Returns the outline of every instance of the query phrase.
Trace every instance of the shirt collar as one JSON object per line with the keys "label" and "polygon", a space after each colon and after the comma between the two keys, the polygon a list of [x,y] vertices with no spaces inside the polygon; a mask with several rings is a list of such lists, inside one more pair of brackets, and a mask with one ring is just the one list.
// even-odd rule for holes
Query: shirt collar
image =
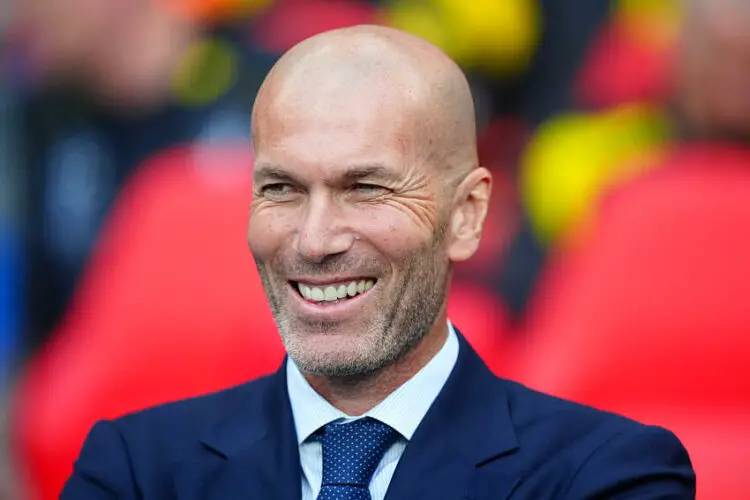
{"label": "shirt collar", "polygon": [[[457,360],[459,347],[457,335],[451,323],[448,322],[448,338],[440,351],[416,374],[392,393],[378,405],[363,416],[369,416],[389,425],[409,441],[448,378]],[[340,419],[349,420],[353,419],[330,404],[311,387],[290,357],[286,365],[287,375],[287,387],[299,444],[301,444],[322,426]]]}

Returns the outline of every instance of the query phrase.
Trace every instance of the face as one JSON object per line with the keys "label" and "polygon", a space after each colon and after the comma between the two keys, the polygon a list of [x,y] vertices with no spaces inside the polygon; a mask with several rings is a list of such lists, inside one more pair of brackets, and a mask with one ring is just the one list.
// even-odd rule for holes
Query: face
{"label": "face", "polygon": [[402,109],[381,96],[380,102],[358,98],[346,99],[343,90],[329,100],[285,97],[283,104],[268,105],[256,114],[254,193],[247,236],[288,354],[305,372],[328,376],[356,376],[382,369],[407,354],[432,328],[439,317],[443,318],[450,265],[448,238],[451,205],[432,166],[422,159],[413,132],[414,122],[393,110]]}

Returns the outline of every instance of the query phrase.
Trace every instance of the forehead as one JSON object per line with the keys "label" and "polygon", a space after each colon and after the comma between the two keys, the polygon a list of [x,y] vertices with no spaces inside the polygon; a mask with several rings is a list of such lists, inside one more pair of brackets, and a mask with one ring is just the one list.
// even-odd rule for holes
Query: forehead
{"label": "forehead", "polygon": [[258,164],[270,164],[322,174],[334,173],[355,165],[378,165],[393,168],[413,162],[419,147],[417,126],[414,109],[395,89],[362,89],[356,92],[343,88],[336,88],[335,84],[326,89],[308,89],[275,98],[260,110],[254,123],[255,151]]}

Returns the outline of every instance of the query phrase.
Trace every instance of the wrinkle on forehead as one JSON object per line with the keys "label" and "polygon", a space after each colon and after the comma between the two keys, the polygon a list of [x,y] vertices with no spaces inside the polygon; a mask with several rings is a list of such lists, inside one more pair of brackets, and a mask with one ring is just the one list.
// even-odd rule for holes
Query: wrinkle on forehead
{"label": "wrinkle on forehead", "polygon": [[253,139],[257,148],[262,148],[265,130],[273,123],[275,129],[298,120],[314,120],[318,117],[330,118],[332,111],[344,122],[357,119],[357,112],[364,107],[391,109],[396,116],[403,133],[408,135],[416,154],[439,175],[453,181],[462,179],[466,173],[477,166],[475,118],[472,96],[464,75],[455,63],[439,49],[423,39],[389,28],[373,26],[357,26],[323,33],[302,42],[286,53],[272,69],[258,94],[253,111]]}

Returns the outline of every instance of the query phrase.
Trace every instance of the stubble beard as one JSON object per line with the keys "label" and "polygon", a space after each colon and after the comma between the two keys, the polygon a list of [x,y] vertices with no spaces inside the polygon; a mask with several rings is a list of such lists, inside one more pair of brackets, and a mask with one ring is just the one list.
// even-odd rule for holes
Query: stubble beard
{"label": "stubble beard", "polygon": [[[310,348],[308,335],[299,333],[299,329],[324,335],[340,326],[338,321],[312,320],[292,316],[286,307],[265,265],[257,260],[258,270],[283,342],[289,356],[302,372],[337,379],[356,379],[378,372],[403,358],[417,346],[432,329],[444,309],[450,270],[443,250],[447,227],[447,223],[442,223],[431,239],[414,252],[404,264],[402,278],[387,298],[382,291],[374,310],[374,316],[352,327],[361,331],[351,333],[351,345],[346,352],[323,352]],[[276,280],[280,286],[288,286],[281,280]]]}

